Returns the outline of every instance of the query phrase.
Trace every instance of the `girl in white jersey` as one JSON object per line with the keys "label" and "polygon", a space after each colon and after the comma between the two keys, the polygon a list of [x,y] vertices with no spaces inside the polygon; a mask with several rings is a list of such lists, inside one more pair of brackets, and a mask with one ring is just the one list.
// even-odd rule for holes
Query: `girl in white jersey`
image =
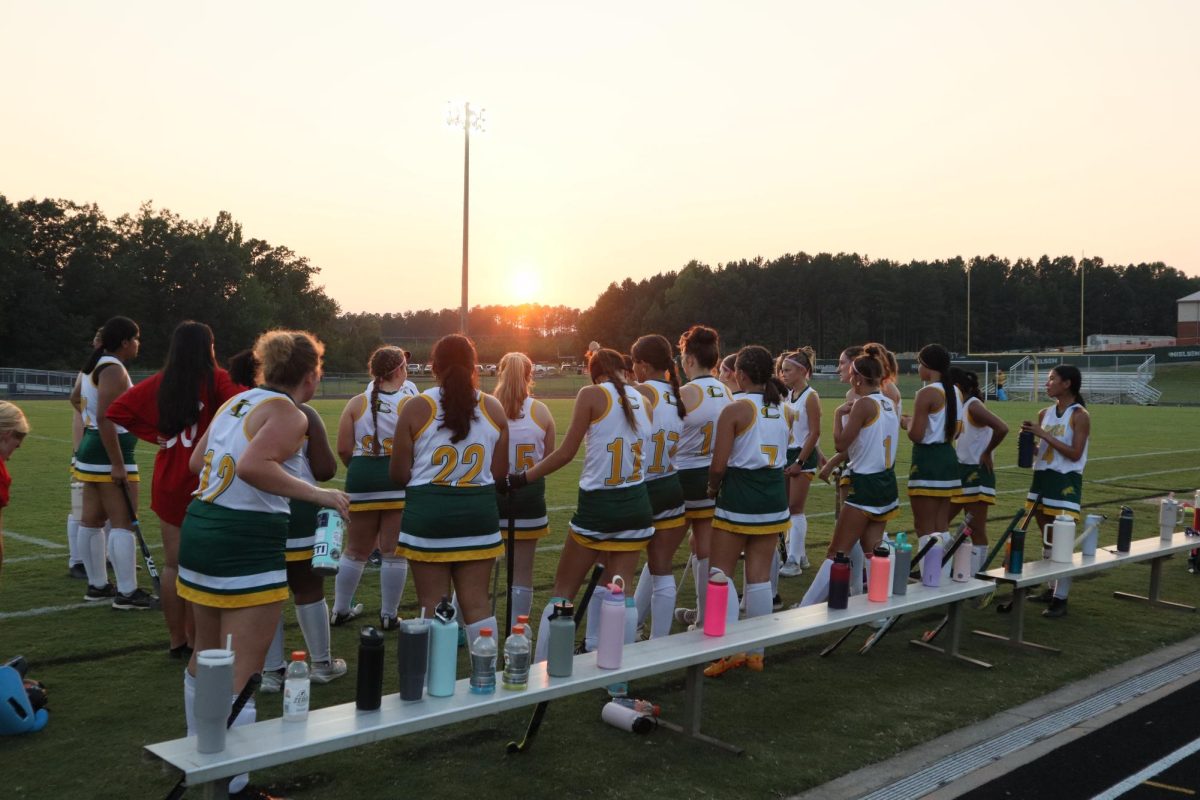
{"label": "girl in white jersey", "polygon": [[483,627],[497,628],[488,598],[489,579],[496,557],[503,552],[494,484],[505,479],[508,461],[508,426],[500,401],[479,391],[475,347],[468,337],[451,334],[436,342],[430,359],[437,385],[403,405],[396,428],[390,468],[392,482],[406,489],[406,504],[396,553],[409,559],[420,606],[429,613],[454,587],[470,641],[474,641]]}
{"label": "girl in white jersey", "polygon": [[[774,375],[774,359],[764,347],[753,345],[740,349],[736,361],[736,380],[742,392],[719,415],[707,493],[716,500],[709,564],[732,577],[739,555],[745,553],[745,602],[747,618],[771,614],[773,597],[770,576],[778,535],[787,529],[789,519],[787,493],[783,477],[789,432],[783,406],[783,387]],[[725,657],[707,667],[704,674],[713,678],[742,665],[759,672],[763,668],[762,650]],[[736,589],[731,579],[726,614],[729,623],[737,623],[739,602]]]}
{"label": "girl in white jersey", "polygon": [[547,622],[556,602],[574,598],[591,566],[604,554],[605,571],[590,602],[585,646],[595,643],[600,607],[608,592],[604,587],[617,575],[628,577],[635,573],[640,552],[648,543],[654,531],[652,509],[643,478],[643,462],[651,421],[646,401],[636,389],[626,383],[622,356],[610,348],[601,348],[590,353],[588,367],[593,384],[582,388],[577,395],[570,425],[560,446],[527,471],[509,476],[510,490],[540,479],[569,464],[586,440],[584,465],[580,475],[577,507],[560,557],[550,599],[544,609],[538,631],[534,660],[545,660],[548,649]]}
{"label": "girl in white jersey", "polygon": [[654,534],[647,548],[647,561],[638,580],[635,595],[638,626],[643,625],[647,612],[651,615],[650,639],[669,635],[674,612],[677,589],[672,572],[672,560],[686,533],[685,498],[675,462],[686,418],[686,410],[680,398],[680,386],[671,344],[664,336],[654,334],[640,337],[631,348],[634,376],[639,382],[637,386],[649,407],[652,422],[644,453],[645,482],[653,513]]}
{"label": "girl in white jersey", "polygon": [[1008,426],[986,407],[975,372],[952,368],[951,373],[956,385],[964,397],[961,431],[956,443],[957,458],[960,466],[961,486],[960,493],[952,499],[956,509],[960,508],[971,515],[972,549],[972,574],[978,573],[987,555],[987,522],[989,507],[995,503],[995,476],[992,453],[1008,433]]}
{"label": "girl in white jersey", "polygon": [[[675,613],[676,620],[686,625],[702,624],[709,570],[709,549],[715,500],[707,495],[708,475],[718,418],[721,412],[732,400],[732,394],[727,385],[713,374],[720,362],[718,333],[713,328],[695,324],[681,336],[679,343],[683,367],[688,383],[681,388],[680,396],[687,414],[684,418],[680,441],[676,451],[675,463],[684,496],[686,519],[692,530],[691,540],[694,562],[693,572],[697,609],[679,608]],[[732,365],[728,375],[733,376]]]}
{"label": "girl in white jersey", "polygon": [[[528,469],[554,449],[556,437],[555,423],[547,406],[530,395],[533,385],[533,363],[527,356],[521,353],[508,353],[500,360],[494,395],[504,408],[509,430],[509,464],[516,470]],[[545,483],[543,479],[513,492],[498,492],[497,498],[502,530],[507,531],[511,514],[515,538],[513,560],[512,608],[510,612],[510,624],[516,624],[518,616],[530,614],[533,598],[533,563],[537,542],[548,534],[548,515],[545,498]]]}
{"label": "girl in white jersey", "polygon": [[885,522],[898,514],[899,502],[894,467],[900,424],[898,411],[892,401],[881,390],[886,360],[885,351],[877,345],[866,345],[863,353],[853,360],[851,368],[851,386],[857,397],[852,405],[839,407],[834,418],[834,443],[839,453],[845,454],[851,467],[848,494],[837,520],[834,534],[825,559],[802,601],[801,606],[824,602],[828,596],[829,575],[834,555],[839,552],[849,554],[856,543],[869,553],[881,540]]}
{"label": "girl in white jersey", "polygon": [[780,378],[789,391],[786,400],[790,435],[786,470],[788,489],[790,518],[787,559],[778,572],[783,577],[799,576],[809,564],[805,549],[807,526],[805,507],[811,483],[818,470],[821,409],[819,396],[809,383],[816,352],[810,347],[803,347],[798,350],[784,354],[781,359]]}
{"label": "girl in white jersey", "polygon": [[[1082,379],[1079,369],[1072,365],[1061,364],[1051,369],[1045,385],[1046,394],[1056,403],[1039,413],[1037,422],[1026,421],[1022,423],[1022,431],[1029,431],[1040,440],[1035,455],[1033,479],[1026,503],[1026,509],[1032,509],[1039,496],[1037,519],[1040,528],[1052,522],[1054,514],[1065,514],[1079,520],[1082,495],[1082,474],[1086,464],[1090,433],[1090,417],[1080,394]],[[1052,618],[1066,616],[1070,579],[1064,578],[1040,595],[1029,598],[1036,602],[1049,602],[1049,607],[1042,615]],[[1043,556],[1048,557],[1048,547]]]}
{"label": "girl in white jersey", "polygon": [[382,555],[380,567],[380,626],[385,631],[398,627],[398,608],[406,583],[408,564],[404,558],[395,554],[405,502],[405,491],[393,483],[388,473],[396,426],[401,407],[419,392],[407,378],[407,360],[402,348],[385,345],[375,350],[368,361],[372,378],[367,391],[351,399],[344,409],[339,422],[337,444],[339,457],[347,467],[346,486],[351,512],[346,546],[335,581],[335,598],[330,620],[332,625],[340,625],[362,614],[362,604],[354,604],[353,600],[368,558],[376,546]]}
{"label": "girl in white jersey", "polygon": [[[271,331],[259,337],[254,350],[262,366],[263,386],[238,394],[223,405],[195,448],[189,464],[201,479],[182,526],[179,560],[178,595],[194,604],[195,652],[223,647],[231,635],[235,655],[233,685],[239,690],[262,665],[288,591],[285,550],[289,520],[289,498],[303,500],[348,514],[348,497],[341,491],[322,489],[296,476],[309,420],[296,405],[312,398],[320,379],[322,345],[306,332]],[[196,655],[192,655],[184,679],[185,712],[190,734],[194,733],[194,716]],[[256,712],[252,698],[233,725],[253,723]],[[247,778],[239,776],[229,783],[231,792],[241,791]]]}
{"label": "girl in white jersey", "polygon": [[[138,501],[138,470],[134,457],[136,436],[106,418],[107,407],[132,385],[124,363],[137,356],[140,344],[140,332],[136,323],[124,317],[114,317],[106,322],[100,333],[101,343],[82,371],[84,376],[72,398],[83,419],[85,429],[76,454],[74,477],[83,483],[82,511],[77,537],[89,584],[83,600],[91,602],[111,601],[113,608],[125,610],[150,608],[150,595],[136,585],[136,539],[131,529],[132,521],[124,495],[128,491],[129,501],[135,509]],[[107,544],[108,560],[112,562],[117,581],[115,589],[107,580],[103,525],[107,519],[112,525]]]}
{"label": "girl in white jersey", "polygon": [[[85,428],[81,411],[81,388],[85,375],[78,371],[70,397],[72,408],[72,449],[70,474],[71,510],[67,518],[67,528],[69,549],[68,560],[68,577],[78,579],[87,579],[84,556],[81,551],[78,532],[82,516],[83,482],[78,480],[74,474],[76,454],[81,443]],[[93,349],[102,348],[101,329],[97,329],[92,342]]]}
{"label": "girl in white jersey", "polygon": [[912,457],[907,490],[918,540],[933,533],[948,533],[952,497],[957,495],[961,486],[958,461],[954,446],[960,427],[962,399],[951,377],[950,355],[942,345],[929,344],[918,352],[918,374],[926,384],[916,393],[912,417],[908,424],[908,437],[913,444]]}

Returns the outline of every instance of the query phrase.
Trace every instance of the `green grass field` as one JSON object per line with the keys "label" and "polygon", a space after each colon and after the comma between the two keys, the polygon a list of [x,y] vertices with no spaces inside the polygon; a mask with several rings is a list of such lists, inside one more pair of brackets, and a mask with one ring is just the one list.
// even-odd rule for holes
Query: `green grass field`
{"label": "green grass field", "polygon": [[[1068,618],[1051,621],[1030,613],[1026,636],[1062,647],[1062,656],[1048,657],[1008,651],[968,636],[963,650],[996,664],[990,672],[941,659],[907,644],[938,616],[907,618],[867,657],[847,646],[829,660],[816,655],[830,637],[770,650],[761,675],[738,671],[707,683],[703,729],[747,748],[740,759],[662,730],[636,738],[599,722],[601,696],[588,694],[553,703],[536,746],[526,755],[506,756],[503,745],[523,732],[526,712],[495,716],[262,772],[254,780],[290,797],[330,800],[368,796],[441,796],[486,792],[490,795],[572,798],[623,797],[635,791],[661,797],[765,797],[795,793],[1195,632],[1195,616],[1113,601],[1111,591],[1146,592],[1147,568],[1130,565],[1075,584]],[[8,797],[153,797],[164,795],[174,781],[142,757],[142,745],[183,735],[181,665],[166,656],[165,630],[159,615],[79,606],[84,583],[66,578],[65,519],[68,509],[69,407],[63,401],[23,402],[34,431],[8,465],[14,477],[13,502],[4,515],[6,561],[0,576],[0,660],[21,652],[50,691],[51,721],[41,733],[0,740],[0,770]],[[1200,486],[1199,445],[1190,436],[1197,414],[1188,408],[1093,407],[1093,434],[1083,502],[1113,519],[1121,502],[1135,507],[1137,538],[1155,535],[1154,494]],[[548,480],[552,533],[541,545],[535,572],[535,611],[544,604],[574,501],[578,466],[573,465]],[[1030,474],[1015,467],[1015,435],[997,454],[999,502],[993,519],[1010,518],[1023,498]],[[315,707],[353,701],[356,626],[334,629],[334,652],[352,662],[348,678],[315,689]],[[824,553],[832,528],[833,490],[819,483],[810,495],[808,551],[815,564]],[[661,704],[667,717],[681,715],[683,673],[637,682],[631,692]],[[1178,557],[1165,569],[1164,596],[1194,603],[1200,583]],[[968,626],[1006,633],[1008,620],[990,608],[968,612]],[[378,611],[378,574],[368,570],[359,592],[371,620]],[[1033,404],[1013,402],[992,405],[1013,427],[1036,411]],[[780,582],[785,604],[800,600],[811,575]],[[332,432],[344,401],[319,399],[316,405]],[[281,714],[279,694],[259,697],[260,719]],[[145,529],[153,546],[158,528],[148,507],[148,482],[141,503]],[[304,646],[291,608],[287,607],[288,646]],[[550,405],[564,431],[571,402],[556,399]],[[896,472],[907,475],[908,447],[902,447]],[[149,470],[153,450],[142,445],[138,461]],[[1115,541],[1115,523],[1102,529],[1102,543]],[[401,614],[413,613],[411,580]],[[903,530],[912,520],[903,515],[890,529]],[[826,401],[825,448],[831,442]],[[690,578],[680,600],[692,599]],[[385,691],[396,691],[394,671]]]}

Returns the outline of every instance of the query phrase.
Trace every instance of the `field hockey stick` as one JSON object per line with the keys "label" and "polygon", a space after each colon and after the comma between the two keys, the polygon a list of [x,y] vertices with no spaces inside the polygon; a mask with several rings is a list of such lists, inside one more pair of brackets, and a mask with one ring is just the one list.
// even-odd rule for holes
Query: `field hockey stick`
{"label": "field hockey stick", "polygon": [[514,560],[515,556],[515,524],[512,491],[511,489],[506,493],[507,517],[506,558],[506,578],[507,582],[506,597],[506,618],[505,635],[506,639],[511,633],[513,601]]}
{"label": "field hockey stick", "polygon": [[142,533],[136,511],[134,507],[127,482],[122,482],[122,493],[131,521],[131,525],[135,534],[155,591],[150,600],[150,607],[154,610],[161,610],[161,604],[162,588],[160,578],[149,549]]}
{"label": "field hockey stick", "polygon": [[[505,748],[507,753],[525,752],[530,746],[540,727],[548,707],[549,701],[542,701],[535,706],[523,738],[520,742],[510,741]],[[595,589],[604,570],[604,564],[597,563],[594,567],[586,590],[574,616],[574,624],[577,631],[582,619],[585,615]]]}
{"label": "field hockey stick", "polygon": [[[1042,495],[1038,494],[1025,515],[1020,525],[1019,529],[1024,533],[1035,515],[1037,508],[1041,505]],[[1001,603],[996,606],[997,613],[1005,614],[1011,612],[1012,608],[1012,599],[1005,603]]]}
{"label": "field hockey stick", "polygon": [[[231,728],[234,722],[261,683],[261,673],[254,673],[249,678],[246,684],[233,702],[230,715],[227,719],[226,729]],[[164,800],[179,800],[187,791],[186,777],[180,779]]]}

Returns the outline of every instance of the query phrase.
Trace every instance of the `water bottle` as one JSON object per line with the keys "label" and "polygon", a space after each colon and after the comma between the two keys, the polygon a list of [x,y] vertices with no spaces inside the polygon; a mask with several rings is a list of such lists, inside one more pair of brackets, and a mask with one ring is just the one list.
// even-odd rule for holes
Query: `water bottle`
{"label": "water bottle", "polygon": [[194,713],[197,738],[197,751],[201,753],[218,753],[225,749],[227,723],[232,703],[235,654],[231,649],[208,649],[196,653],[195,696]]}
{"label": "water bottle", "polygon": [[1193,530],[1200,531],[1200,488],[1195,493],[1193,503],[1193,521],[1192,526]]}
{"label": "water bottle", "polygon": [[417,701],[422,699],[428,671],[429,643],[431,626],[430,621],[423,618],[401,620],[399,627],[398,644],[399,693],[401,701]]}
{"label": "water bottle", "polygon": [[597,652],[597,666],[602,669],[618,669],[621,665],[622,652],[624,643],[625,611],[624,583],[620,576],[615,576],[612,583],[608,585],[608,593],[601,606]]}
{"label": "water bottle", "polygon": [[1131,507],[1127,506],[1122,506],[1118,522],[1118,527],[1117,548],[1118,552],[1126,553],[1130,552],[1133,532],[1133,511]]}
{"label": "water bottle", "polygon": [[707,584],[706,599],[703,624],[703,631],[706,636],[724,636],[726,629],[726,619],[729,596],[728,578],[719,568],[711,567]]}
{"label": "water bottle", "polygon": [[848,604],[850,585],[850,559],[840,550],[836,555],[830,571],[828,598],[827,604],[829,609],[846,609]]}
{"label": "water bottle", "polygon": [[520,691],[527,689],[531,653],[530,642],[526,635],[524,625],[518,624],[513,627],[511,635],[506,639],[505,646],[503,681],[503,689]]}
{"label": "water bottle", "polygon": [[547,672],[550,677],[569,677],[573,670],[575,637],[574,606],[570,601],[562,600],[555,604],[552,614],[548,620],[549,638]]}
{"label": "water bottle", "polygon": [[470,691],[477,694],[487,694],[495,692],[496,674],[496,666],[498,647],[491,628],[486,627],[481,629],[479,635],[470,645],[471,673],[469,681]]}
{"label": "water bottle", "polygon": [[356,709],[363,711],[373,711],[379,709],[381,704],[384,664],[385,644],[383,634],[373,626],[366,626],[361,629],[358,656],[356,696]]}
{"label": "water bottle", "polygon": [[626,595],[625,602],[624,637],[623,642],[627,645],[636,641],[637,617],[637,612],[634,595]]}
{"label": "water bottle", "polygon": [[651,703],[650,701],[625,697],[614,698],[610,701],[631,709],[640,714],[658,717],[661,713],[661,709],[659,705]]}
{"label": "water bottle", "polygon": [[441,601],[435,608],[430,631],[430,645],[427,687],[429,695],[433,697],[447,697],[454,694],[457,674],[457,650],[458,628],[455,617],[456,612],[448,597],[443,597]]}
{"label": "water bottle", "polygon": [[1025,531],[1020,529],[1014,529],[1010,535],[1007,571],[1009,574],[1018,575],[1023,573],[1023,555],[1025,540]]}
{"label": "water bottle", "polygon": [[310,684],[309,669],[306,659],[308,654],[304,651],[299,650],[291,652],[291,661],[286,670],[283,694],[283,720],[287,722],[305,721],[309,712]]}
{"label": "water bottle", "polygon": [[1022,430],[1019,434],[1018,439],[1018,466],[1022,468],[1030,468],[1033,466],[1035,437],[1031,431]]}
{"label": "water bottle", "polygon": [[524,634],[530,643],[532,654],[534,644],[533,629],[530,623],[530,619],[528,615],[518,615],[514,624],[519,624],[524,626]]}
{"label": "water bottle", "polygon": [[344,538],[344,520],[336,510],[322,509],[317,513],[317,525],[314,535],[314,546],[311,564],[313,573],[324,576],[337,575]]}
{"label": "water bottle", "polygon": [[890,552],[887,547],[882,543],[874,549],[870,564],[870,573],[868,589],[868,600],[872,602],[886,602],[890,596],[891,570]]}
{"label": "water bottle", "polygon": [[896,549],[893,557],[895,561],[892,594],[897,595],[905,595],[911,570],[912,552],[912,546],[908,543],[906,534],[902,532],[896,535]]}
{"label": "water bottle", "polygon": [[939,539],[928,549],[922,563],[922,583],[929,587],[938,587],[940,582],[944,549]]}

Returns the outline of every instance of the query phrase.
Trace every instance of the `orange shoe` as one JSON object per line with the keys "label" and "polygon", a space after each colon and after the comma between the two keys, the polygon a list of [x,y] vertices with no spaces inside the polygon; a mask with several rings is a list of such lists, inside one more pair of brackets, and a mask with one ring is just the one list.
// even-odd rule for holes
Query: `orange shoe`
{"label": "orange shoe", "polygon": [[731,670],[744,666],[747,662],[747,657],[743,652],[719,659],[711,663],[704,671],[705,677],[718,677]]}
{"label": "orange shoe", "polygon": [[745,666],[751,671],[758,672],[762,672],[764,668],[764,656],[761,654],[751,654],[746,657]]}

